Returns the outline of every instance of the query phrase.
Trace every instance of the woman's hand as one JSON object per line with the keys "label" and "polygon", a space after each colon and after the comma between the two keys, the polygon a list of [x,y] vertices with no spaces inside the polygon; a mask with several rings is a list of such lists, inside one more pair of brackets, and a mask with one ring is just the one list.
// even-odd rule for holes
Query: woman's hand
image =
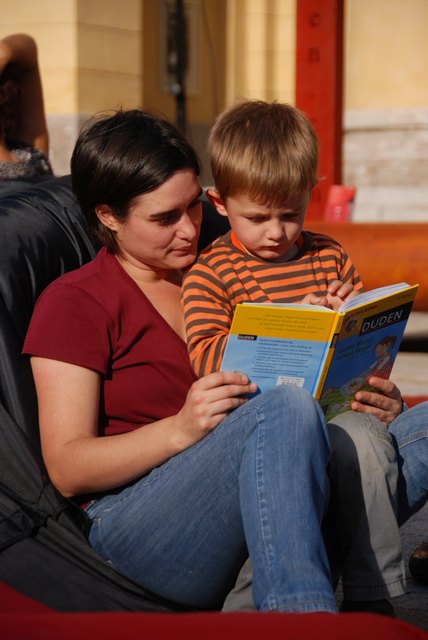
{"label": "woman's hand", "polygon": [[403,410],[401,393],[395,384],[391,381],[379,377],[373,376],[368,379],[369,384],[377,390],[373,392],[369,391],[358,391],[355,395],[355,400],[351,404],[351,409],[358,412],[371,414],[378,417],[387,427]]}
{"label": "woman's hand", "polygon": [[334,310],[334,311],[338,311],[340,307],[345,301],[358,295],[358,292],[355,291],[352,284],[343,282],[339,280],[334,280],[328,287],[326,295],[308,294],[302,299],[301,304],[308,304],[325,306]]}
{"label": "woman's hand", "polygon": [[175,417],[174,428],[180,441],[180,448],[184,449],[198,441],[209,433],[232,411],[248,401],[248,394],[253,394],[257,389],[257,385],[249,382],[248,377],[240,372],[215,372],[197,380],[189,390],[185,404],[181,410]]}

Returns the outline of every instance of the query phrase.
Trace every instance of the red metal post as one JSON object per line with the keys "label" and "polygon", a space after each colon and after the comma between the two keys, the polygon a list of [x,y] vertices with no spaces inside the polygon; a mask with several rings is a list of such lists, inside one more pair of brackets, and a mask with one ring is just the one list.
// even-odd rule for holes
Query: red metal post
{"label": "red metal post", "polygon": [[318,220],[323,218],[330,185],[341,183],[342,147],[343,73],[343,24],[344,0],[297,0],[296,84],[296,106],[306,113],[310,119],[318,136],[320,145],[319,176],[323,179],[314,190],[311,203],[308,210],[307,219]]}

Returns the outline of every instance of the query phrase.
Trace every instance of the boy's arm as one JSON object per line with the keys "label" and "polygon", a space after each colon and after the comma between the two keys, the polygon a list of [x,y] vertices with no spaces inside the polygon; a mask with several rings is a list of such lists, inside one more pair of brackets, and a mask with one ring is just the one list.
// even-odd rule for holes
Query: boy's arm
{"label": "boy's arm", "polygon": [[182,291],[182,296],[188,349],[191,362],[196,374],[200,377],[219,370],[233,315],[233,310],[220,280],[213,271],[203,261],[198,261],[185,276]]}
{"label": "boy's arm", "polygon": [[364,290],[363,283],[359,274],[352,260],[343,247],[339,244],[341,255],[341,266],[339,271],[337,275],[337,280],[341,281],[342,284],[350,284],[355,292],[360,293]]}

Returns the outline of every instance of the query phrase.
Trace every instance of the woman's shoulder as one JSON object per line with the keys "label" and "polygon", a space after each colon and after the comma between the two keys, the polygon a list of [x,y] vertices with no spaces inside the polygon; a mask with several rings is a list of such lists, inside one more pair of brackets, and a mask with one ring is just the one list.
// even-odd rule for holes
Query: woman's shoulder
{"label": "woman's shoulder", "polygon": [[67,300],[71,303],[79,304],[84,300],[85,304],[91,301],[101,306],[107,306],[108,300],[112,301],[118,291],[117,281],[118,277],[115,268],[116,259],[103,248],[97,254],[94,258],[80,267],[64,274],[52,281],[41,294],[38,304],[46,298],[59,304]]}
{"label": "woman's shoulder", "polygon": [[58,287],[64,285],[69,285],[74,284],[77,286],[89,286],[95,283],[106,274],[106,268],[109,262],[109,257],[106,250],[102,247],[97,253],[95,257],[81,266],[65,273],[54,280],[52,282],[48,287]]}
{"label": "woman's shoulder", "polygon": [[102,271],[98,265],[102,256],[97,255],[95,259],[76,270],[67,273],[53,281],[42,293],[36,302],[23,347],[23,354],[36,355],[83,366],[105,373],[107,370],[111,344],[117,335],[118,328],[115,297],[111,296],[112,304],[108,304],[107,281],[103,285],[98,273]]}

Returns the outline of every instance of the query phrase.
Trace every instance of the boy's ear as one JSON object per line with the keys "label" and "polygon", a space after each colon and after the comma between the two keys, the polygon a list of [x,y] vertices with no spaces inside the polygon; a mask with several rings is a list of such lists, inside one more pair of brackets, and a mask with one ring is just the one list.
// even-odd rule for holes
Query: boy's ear
{"label": "boy's ear", "polygon": [[104,204],[100,204],[95,206],[95,212],[99,220],[104,226],[112,231],[118,231],[121,224],[116,217],[109,206]]}
{"label": "boy's ear", "polygon": [[217,190],[210,188],[206,190],[206,195],[209,200],[214,207],[220,215],[227,217],[227,211],[224,203]]}

